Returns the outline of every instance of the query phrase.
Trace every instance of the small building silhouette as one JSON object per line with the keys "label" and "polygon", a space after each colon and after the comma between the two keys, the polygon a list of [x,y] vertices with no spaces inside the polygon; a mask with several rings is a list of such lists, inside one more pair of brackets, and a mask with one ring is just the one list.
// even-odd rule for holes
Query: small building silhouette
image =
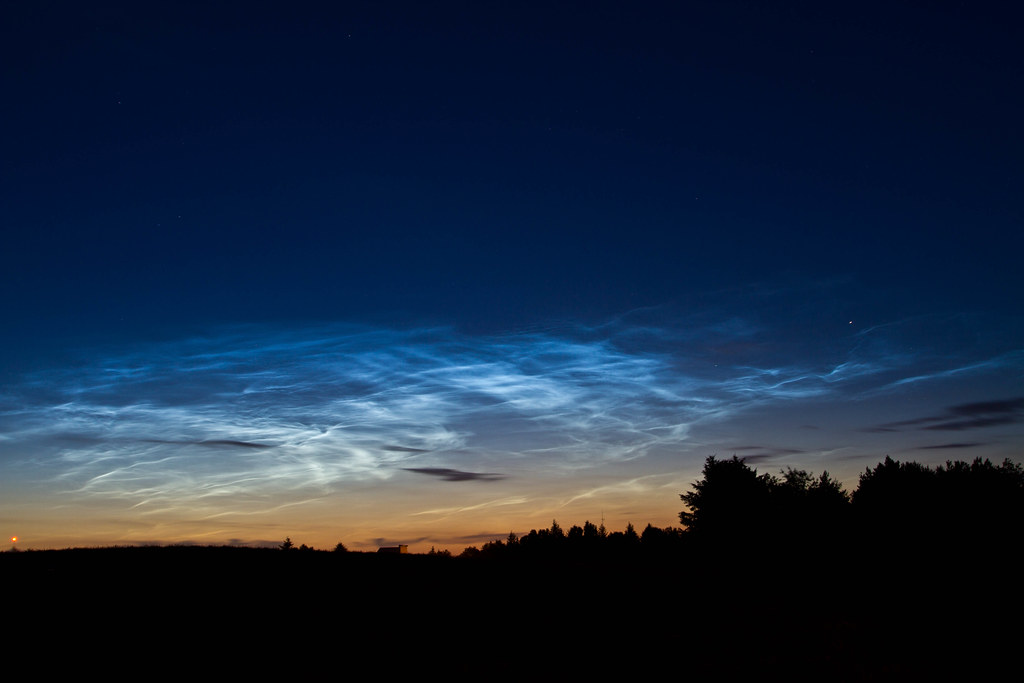
{"label": "small building silhouette", "polygon": [[408,544],[402,544],[397,546],[379,547],[377,551],[379,553],[408,554]]}

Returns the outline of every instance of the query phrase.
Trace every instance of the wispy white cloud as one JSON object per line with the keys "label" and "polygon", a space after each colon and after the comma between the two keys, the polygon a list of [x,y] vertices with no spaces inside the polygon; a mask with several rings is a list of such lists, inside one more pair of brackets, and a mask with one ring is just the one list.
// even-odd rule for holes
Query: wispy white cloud
{"label": "wispy white cloud", "polygon": [[[715,357],[719,363],[694,363],[691,354],[758,337],[757,327],[735,318],[705,327],[708,343],[697,327],[661,334],[651,324],[631,328],[622,320],[605,329],[472,337],[444,329],[393,330],[350,327],[283,332],[242,327],[206,337],[95,355],[75,369],[59,368],[24,378],[0,395],[0,436],[8,453],[18,453],[38,479],[55,482],[80,496],[120,500],[140,511],[180,507],[215,516],[242,500],[247,504],[285,492],[299,504],[325,497],[352,483],[389,480],[401,471],[485,473],[568,470],[641,458],[650,453],[685,449],[693,431],[703,424],[731,418],[754,406],[884,390],[939,376],[990,369],[993,363],[1019,363],[1019,353],[918,375],[910,354],[872,339],[899,326],[880,326],[856,335],[845,353],[808,355],[802,362],[771,363],[772,352],[759,357],[755,346]],[[480,478],[466,475],[451,480],[474,483]]]}

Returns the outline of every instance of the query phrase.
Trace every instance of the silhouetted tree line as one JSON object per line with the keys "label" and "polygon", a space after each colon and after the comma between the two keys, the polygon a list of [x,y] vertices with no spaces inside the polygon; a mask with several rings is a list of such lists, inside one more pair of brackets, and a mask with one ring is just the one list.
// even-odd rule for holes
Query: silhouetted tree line
{"label": "silhouetted tree line", "polygon": [[566,531],[554,519],[550,528],[532,530],[520,537],[511,532],[505,540],[497,540],[486,543],[481,547],[472,546],[465,548],[459,556],[463,558],[492,558],[559,557],[583,559],[596,559],[603,556],[619,556],[642,553],[648,555],[664,555],[679,551],[685,545],[683,529],[671,527],[661,528],[649,525],[639,534],[631,523],[622,531],[609,532],[603,525],[596,525],[588,520],[582,526],[574,525]]}
{"label": "silhouetted tree line", "polygon": [[588,520],[583,526],[573,525],[566,532],[556,520],[552,520],[550,528],[532,529],[520,537],[513,532],[503,541],[486,542],[482,547],[469,546],[458,557],[504,557],[508,558],[537,556],[564,557],[587,559],[610,555],[625,555],[643,552],[652,554],[672,552],[682,547],[683,529],[671,527],[659,528],[650,524],[639,534],[631,522],[624,531],[608,531],[603,524],[598,525]]}
{"label": "silhouetted tree line", "polygon": [[1000,466],[986,460],[948,462],[933,468],[914,462],[898,462],[887,456],[884,461],[862,473],[856,490],[849,494],[826,472],[815,478],[803,470],[788,469],[780,475],[760,474],[736,456],[723,461],[710,456],[705,462],[702,479],[680,497],[689,509],[679,514],[688,534],[711,543],[733,543],[770,544],[783,549],[818,549],[846,541],[860,548],[876,547],[888,551],[919,552],[927,548],[972,546],[994,550],[1020,536],[1024,519],[1024,467],[1007,459]]}
{"label": "silhouetted tree line", "polygon": [[611,532],[588,521],[565,531],[555,519],[550,527],[464,549],[459,558],[565,557],[586,559],[629,556],[661,557],[697,552],[757,552],[790,557],[861,550],[906,554],[942,551],[1001,552],[1021,540],[1024,517],[1024,467],[1007,460],[997,466],[989,460],[955,461],[933,468],[914,462],[898,462],[889,457],[861,474],[857,488],[850,494],[827,471],[815,476],[802,469],[788,468],[778,474],[760,473],[740,458],[719,459],[713,455],[706,459],[700,480],[680,496],[687,508],[678,515],[684,528],[648,526],[639,535],[631,523],[624,531]]}
{"label": "silhouetted tree line", "polygon": [[[183,623],[196,643],[219,643],[227,631],[268,649],[332,651],[339,631],[323,627],[324,615],[341,614],[354,625],[351,649],[369,660],[405,664],[452,656],[467,679],[495,669],[495,642],[510,652],[530,652],[540,640],[560,643],[559,652],[542,662],[534,657],[503,657],[501,664],[505,677],[642,678],[664,675],[667,660],[697,680],[995,680],[1018,665],[1019,633],[1015,620],[1024,608],[1024,597],[1015,584],[1024,500],[1024,468],[1009,461],[948,462],[935,468],[887,459],[862,473],[857,488],[850,494],[826,472],[816,476],[798,469],[762,474],[741,459],[710,459],[682,499],[681,527],[610,530],[590,521],[564,529],[560,524],[465,549],[458,559],[445,550],[422,554],[389,554],[315,550],[288,538],[275,547],[131,547],[0,553],[0,579],[17,588],[8,598],[8,612],[27,646],[40,641],[49,648],[84,642],[78,662],[115,640],[155,661],[165,643],[180,639]],[[628,633],[638,648],[593,649],[604,628]],[[397,627],[416,636],[403,640],[398,660],[392,634]],[[53,623],[62,624],[63,641],[39,639],[54,632]]]}

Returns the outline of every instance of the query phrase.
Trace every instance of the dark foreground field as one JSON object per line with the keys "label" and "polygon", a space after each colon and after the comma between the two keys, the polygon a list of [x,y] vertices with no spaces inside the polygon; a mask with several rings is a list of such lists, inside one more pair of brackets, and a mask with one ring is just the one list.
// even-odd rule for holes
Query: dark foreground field
{"label": "dark foreground field", "polygon": [[1002,663],[1016,666],[1021,598],[1013,568],[936,555],[912,561],[835,556],[797,559],[740,553],[714,557],[529,558],[521,561],[210,547],[151,547],[1,553],[0,574],[8,598],[6,650],[38,672],[96,672],[122,676],[287,676],[291,678],[341,678],[388,671],[403,675],[495,678],[630,677],[737,679],[772,674],[807,680],[909,680],[955,675],[977,679],[993,678]]}

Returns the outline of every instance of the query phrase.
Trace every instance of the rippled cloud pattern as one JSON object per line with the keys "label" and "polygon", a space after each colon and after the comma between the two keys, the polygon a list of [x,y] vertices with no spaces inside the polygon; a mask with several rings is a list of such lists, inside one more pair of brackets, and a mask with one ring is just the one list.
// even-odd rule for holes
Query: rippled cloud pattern
{"label": "rippled cloud pattern", "polygon": [[[694,461],[707,455],[693,431],[739,418],[745,411],[785,403],[859,398],[892,392],[957,373],[956,358],[931,371],[919,357],[892,352],[886,344],[865,344],[866,331],[852,336],[849,348],[772,365],[762,346],[740,344],[752,332],[739,326],[673,333],[637,326],[566,334],[546,332],[473,337],[447,329],[393,330],[351,327],[283,332],[257,328],[235,329],[208,336],[89,356],[76,368],[61,367],[28,376],[5,391],[0,426],[6,467],[23,480],[56,489],[82,501],[93,498],[141,513],[188,509],[192,515],[212,517],[258,506],[285,506],[328,496],[346,487],[385,482],[397,476],[416,477],[425,485],[467,487],[571,473],[656,456],[691,452]],[[960,359],[964,372],[1020,366],[1019,351],[983,359]],[[734,452],[800,453],[798,449],[734,444]]]}

